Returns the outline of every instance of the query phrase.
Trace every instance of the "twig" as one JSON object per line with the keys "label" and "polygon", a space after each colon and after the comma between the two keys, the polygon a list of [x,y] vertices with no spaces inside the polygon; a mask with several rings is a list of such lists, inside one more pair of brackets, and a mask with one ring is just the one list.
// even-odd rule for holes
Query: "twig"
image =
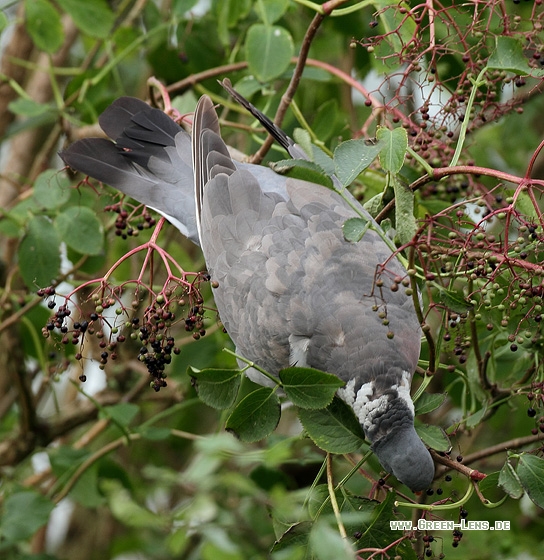
{"label": "twig", "polygon": [[[446,456],[442,455],[431,449],[430,452],[432,457],[434,461],[443,465],[447,467],[447,470],[455,470],[466,476],[471,480],[476,481],[483,480],[487,475],[484,474],[461,463]],[[463,461],[466,463],[466,459]]]}
{"label": "twig", "polygon": [[338,528],[341,536],[345,539],[347,538],[347,533],[341,517],[341,515],[336,498],[335,490],[333,481],[332,464],[332,455],[328,452],[326,457],[327,475],[327,484],[329,496],[331,501],[331,505],[334,513]]}
{"label": "twig", "polygon": [[[291,80],[286,90],[282,96],[281,101],[275,116],[274,121],[276,125],[281,126],[286,113],[293,99],[295,93],[298,88],[306,62],[308,55],[310,46],[325,16],[317,12],[306,32]],[[250,159],[251,163],[260,163],[264,158],[274,141],[273,137],[269,135],[266,140],[254,155]]]}
{"label": "twig", "polygon": [[187,77],[166,87],[166,91],[171,94],[174,93],[179,93],[207,79],[215,78],[218,76],[223,76],[230,73],[242,70],[247,68],[248,64],[246,61],[230,64],[217,67],[194,74]]}
{"label": "twig", "polygon": [[[415,191],[430,182],[438,181],[445,177],[453,175],[479,175],[492,177],[498,180],[518,184],[528,181],[521,177],[497,170],[478,166],[461,165],[459,166],[445,167],[433,169],[432,174],[425,174],[410,184],[409,189]],[[375,219],[379,224],[384,219],[395,206],[395,199],[392,199],[380,212]],[[531,179],[531,184],[544,188],[544,180],[535,179]]]}
{"label": "twig", "polygon": [[464,456],[463,463],[468,464],[473,463],[480,460],[502,452],[505,452],[509,449],[518,449],[524,446],[540,442],[540,443],[544,443],[544,435],[540,433],[535,435],[521,437],[512,439],[478,451],[468,455]]}

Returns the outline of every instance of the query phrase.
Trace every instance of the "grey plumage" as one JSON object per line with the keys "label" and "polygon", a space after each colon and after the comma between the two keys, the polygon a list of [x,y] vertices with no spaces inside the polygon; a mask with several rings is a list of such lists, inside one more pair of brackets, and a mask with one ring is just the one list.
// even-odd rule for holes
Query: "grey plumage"
{"label": "grey plumage", "polygon": [[[402,291],[390,291],[391,278],[407,274],[379,234],[370,228],[358,244],[345,241],[341,228],[346,219],[359,216],[352,206],[336,192],[315,184],[282,176],[259,166],[233,163],[221,136],[212,100],[205,96],[199,102],[194,117],[191,164],[191,138],[162,112],[130,98],[118,99],[99,119],[102,127],[117,143],[96,139],[78,141],[60,154],[68,165],[113,186],[162,213],[188,237],[201,245],[211,277],[219,283],[214,296],[223,323],[241,355],[274,374],[289,365],[309,366],[338,375],[346,384],[338,393],[354,409],[382,466],[415,491],[429,487],[434,474],[433,460],[413,428],[414,413],[409,391],[420,350],[420,328],[411,298]],[[385,263],[384,287],[376,287],[376,272]],[[291,141],[285,146],[297,156],[300,149]],[[384,325],[379,312],[387,313],[388,325]],[[264,382],[254,371],[251,378]]]}

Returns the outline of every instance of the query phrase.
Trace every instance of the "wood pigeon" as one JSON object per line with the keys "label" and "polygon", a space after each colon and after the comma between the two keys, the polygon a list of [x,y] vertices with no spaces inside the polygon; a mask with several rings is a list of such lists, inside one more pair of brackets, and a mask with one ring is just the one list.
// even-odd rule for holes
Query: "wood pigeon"
{"label": "wood pigeon", "polygon": [[[377,232],[369,229],[358,243],[345,241],[342,226],[351,217],[372,218],[347,191],[343,193],[312,183],[283,176],[266,167],[233,161],[221,137],[217,115],[210,97],[202,96],[194,114],[192,137],[163,112],[133,98],[123,97],[115,101],[99,118],[99,125],[112,140],[94,138],[77,141],[59,155],[71,167],[113,187],[162,214],[188,238],[201,246],[212,280],[218,283],[213,295],[222,321],[241,355],[273,374],[290,365],[311,367],[337,375],[346,385],[337,393],[353,409],[382,466],[415,492],[429,488],[434,476],[434,465],[429,452],[414,430],[414,409],[410,394],[411,379],[419,358],[421,331],[411,298],[402,290],[391,289],[395,277],[405,277],[406,271]],[[302,157],[303,151],[258,110],[244,102],[295,157]],[[262,385],[269,381],[254,369],[247,374]]]}

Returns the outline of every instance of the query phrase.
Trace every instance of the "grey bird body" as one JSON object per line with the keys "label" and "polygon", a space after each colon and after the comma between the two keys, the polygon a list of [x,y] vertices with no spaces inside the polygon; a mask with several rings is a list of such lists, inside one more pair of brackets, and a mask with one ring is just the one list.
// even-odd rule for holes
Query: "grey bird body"
{"label": "grey bird body", "polygon": [[[131,98],[121,98],[101,116],[100,125],[115,142],[93,139],[78,141],[60,155],[68,165],[113,186],[162,213],[188,237],[201,245],[210,275],[219,284],[213,295],[222,321],[241,355],[273,374],[290,365],[309,366],[335,374],[346,383],[338,394],[353,408],[382,465],[415,492],[429,487],[434,474],[432,459],[413,428],[414,413],[409,391],[420,350],[420,327],[411,299],[402,290],[391,291],[392,278],[407,274],[378,233],[369,228],[359,243],[345,241],[341,225],[349,218],[359,216],[347,200],[334,191],[315,184],[281,176],[266,168],[233,162],[220,134],[217,118],[210,98],[202,97],[195,113],[192,139],[163,113]],[[383,287],[376,286],[376,278],[384,265]],[[260,383],[264,380],[255,371],[251,377]]]}

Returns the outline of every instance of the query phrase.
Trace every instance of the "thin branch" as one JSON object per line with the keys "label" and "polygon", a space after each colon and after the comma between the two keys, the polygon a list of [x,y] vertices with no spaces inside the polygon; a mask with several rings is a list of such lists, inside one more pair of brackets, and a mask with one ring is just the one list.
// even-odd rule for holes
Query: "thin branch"
{"label": "thin branch", "polygon": [[463,463],[468,464],[473,463],[478,461],[509,450],[510,449],[518,449],[536,443],[544,444],[544,434],[538,433],[539,434],[516,438],[491,446],[468,455],[464,456]]}
{"label": "thin branch", "polygon": [[194,86],[202,81],[246,69],[249,64],[245,61],[241,62],[220,66],[191,75],[166,87],[166,91],[170,94],[175,93],[181,93],[187,89]]}
{"label": "thin branch", "polygon": [[342,520],[340,511],[336,497],[334,485],[333,481],[332,464],[332,455],[328,452],[326,457],[327,475],[327,482],[328,492],[332,507],[335,517],[340,534],[344,539],[347,538],[347,533]]}
{"label": "thin branch", "polygon": [[[308,55],[310,46],[325,16],[317,12],[306,32],[291,80],[288,87],[282,96],[281,101],[275,116],[274,121],[276,125],[281,126],[286,113],[298,88],[306,62]],[[268,152],[274,141],[273,137],[270,134],[265,141],[255,154],[250,159],[251,163],[260,163]]]}
{"label": "thin branch", "polygon": [[[447,470],[455,470],[466,476],[471,480],[477,481],[481,480],[486,477],[486,475],[474,469],[469,468],[464,464],[452,459],[448,456],[442,455],[431,449],[430,452],[432,456],[434,461],[447,467],[446,471]],[[466,459],[463,461],[466,463]]]}
{"label": "thin branch", "polygon": [[[409,188],[413,191],[417,190],[430,182],[438,181],[448,176],[455,175],[481,175],[495,178],[499,181],[503,181],[518,184],[527,182],[527,178],[521,177],[497,170],[478,166],[461,165],[459,166],[445,167],[433,169],[432,174],[425,174],[410,184]],[[379,223],[390,213],[395,206],[395,199],[392,199],[380,212],[375,219]],[[530,183],[544,188],[544,180],[535,179],[531,179]]]}

